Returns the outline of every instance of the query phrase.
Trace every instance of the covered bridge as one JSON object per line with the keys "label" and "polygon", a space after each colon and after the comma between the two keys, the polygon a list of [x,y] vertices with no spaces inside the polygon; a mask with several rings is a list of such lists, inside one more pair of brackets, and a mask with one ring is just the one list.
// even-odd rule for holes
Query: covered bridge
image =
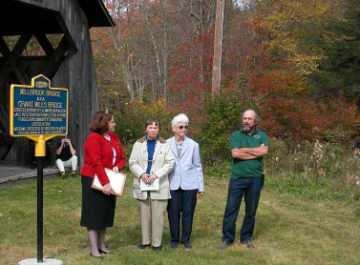
{"label": "covered bridge", "polygon": [[[10,163],[15,162],[20,165],[31,165],[34,153],[33,143],[29,140],[22,138],[9,138],[9,98],[10,84],[30,84],[31,78],[39,74],[43,74],[52,80],[52,87],[64,87],[69,88],[69,135],[75,145],[80,157],[82,157],[82,145],[88,133],[88,124],[92,114],[98,107],[96,79],[91,47],[89,31],[90,27],[104,27],[113,26],[113,22],[101,0],[8,0],[0,2],[0,161]],[[48,141],[47,146],[47,161],[51,163],[54,159],[55,147],[54,141]],[[36,54],[27,54],[27,47],[36,41],[41,51]]]}

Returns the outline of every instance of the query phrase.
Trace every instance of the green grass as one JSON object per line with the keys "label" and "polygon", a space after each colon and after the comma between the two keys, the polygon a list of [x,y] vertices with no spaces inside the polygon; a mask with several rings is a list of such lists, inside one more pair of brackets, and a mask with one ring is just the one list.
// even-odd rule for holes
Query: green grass
{"label": "green grass", "polygon": [[[306,196],[309,192],[301,193],[300,189],[307,189],[304,185],[292,186],[286,193],[286,185],[279,190],[276,185],[281,182],[270,179],[266,180],[257,216],[256,229],[254,237],[255,249],[248,249],[239,243],[239,232],[237,232],[235,245],[223,250],[218,250],[217,246],[220,242],[223,215],[226,201],[229,165],[206,169],[206,189],[204,197],[198,200],[194,221],[192,239],[193,249],[189,251],[180,246],[174,250],[169,248],[169,232],[167,223],[164,231],[163,250],[158,254],[151,250],[138,250],[136,246],[141,241],[139,217],[136,202],[130,195],[132,179],[129,174],[125,195],[118,199],[114,226],[107,230],[107,243],[114,255],[105,257],[102,261],[93,260],[89,255],[86,229],[79,226],[81,201],[81,186],[79,177],[65,180],[58,178],[44,180],[44,256],[62,260],[64,264],[84,265],[89,264],[118,265],[122,264],[147,265],[155,264],[178,265],[205,265],[212,264],[237,265],[252,265],[256,264],[267,265],[334,265],[360,265],[359,245],[359,222],[356,205],[350,201],[343,201]],[[37,257],[36,224],[36,180],[11,187],[0,187],[0,264],[17,264],[21,259]],[[243,206],[237,224],[237,231],[239,231],[243,215]]]}

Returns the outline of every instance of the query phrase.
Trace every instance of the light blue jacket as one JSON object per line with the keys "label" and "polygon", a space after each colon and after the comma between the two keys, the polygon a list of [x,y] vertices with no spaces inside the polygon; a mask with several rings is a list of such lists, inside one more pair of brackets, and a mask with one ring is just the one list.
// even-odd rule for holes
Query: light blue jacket
{"label": "light blue jacket", "polygon": [[170,190],[176,190],[180,188],[184,190],[191,190],[198,189],[199,192],[204,192],[204,184],[202,167],[200,157],[199,147],[198,143],[191,139],[185,136],[184,142],[184,146],[182,152],[180,156],[178,156],[176,146],[175,137],[172,137],[166,140],[168,143],[175,159],[175,165],[174,170],[170,172],[169,177]]}

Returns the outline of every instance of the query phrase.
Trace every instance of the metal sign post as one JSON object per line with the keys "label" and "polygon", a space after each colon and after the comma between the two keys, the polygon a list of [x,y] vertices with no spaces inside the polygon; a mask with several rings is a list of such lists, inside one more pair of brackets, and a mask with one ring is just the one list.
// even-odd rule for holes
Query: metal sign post
{"label": "metal sign post", "polygon": [[[49,79],[43,75],[39,75],[32,78],[31,85],[19,85],[13,84],[10,88],[10,135],[14,137],[25,137],[35,142],[35,155],[37,158],[37,260],[33,259],[22,260],[19,264],[23,265],[28,264],[38,264],[44,262],[43,255],[43,158],[46,154],[46,141],[57,136],[66,136],[68,132],[68,108],[69,98],[68,89],[64,88],[51,88]],[[62,264],[62,262],[54,259],[46,259],[46,264]]]}
{"label": "metal sign post", "polygon": [[37,157],[37,210],[37,262],[43,262],[43,172],[42,157]]}

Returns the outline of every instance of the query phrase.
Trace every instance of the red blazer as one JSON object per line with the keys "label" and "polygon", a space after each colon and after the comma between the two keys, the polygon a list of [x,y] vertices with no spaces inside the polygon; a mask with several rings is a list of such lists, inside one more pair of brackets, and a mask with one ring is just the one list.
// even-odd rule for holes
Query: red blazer
{"label": "red blazer", "polygon": [[116,151],[116,160],[115,164],[120,170],[124,168],[126,162],[125,157],[120,141],[118,137],[115,133],[110,132],[108,133],[111,139],[110,141],[106,140],[103,135],[92,132],[87,138],[84,144],[84,164],[81,171],[81,175],[93,178],[96,173],[102,186],[110,182],[109,181],[104,169],[105,168],[113,169],[113,147]]}

